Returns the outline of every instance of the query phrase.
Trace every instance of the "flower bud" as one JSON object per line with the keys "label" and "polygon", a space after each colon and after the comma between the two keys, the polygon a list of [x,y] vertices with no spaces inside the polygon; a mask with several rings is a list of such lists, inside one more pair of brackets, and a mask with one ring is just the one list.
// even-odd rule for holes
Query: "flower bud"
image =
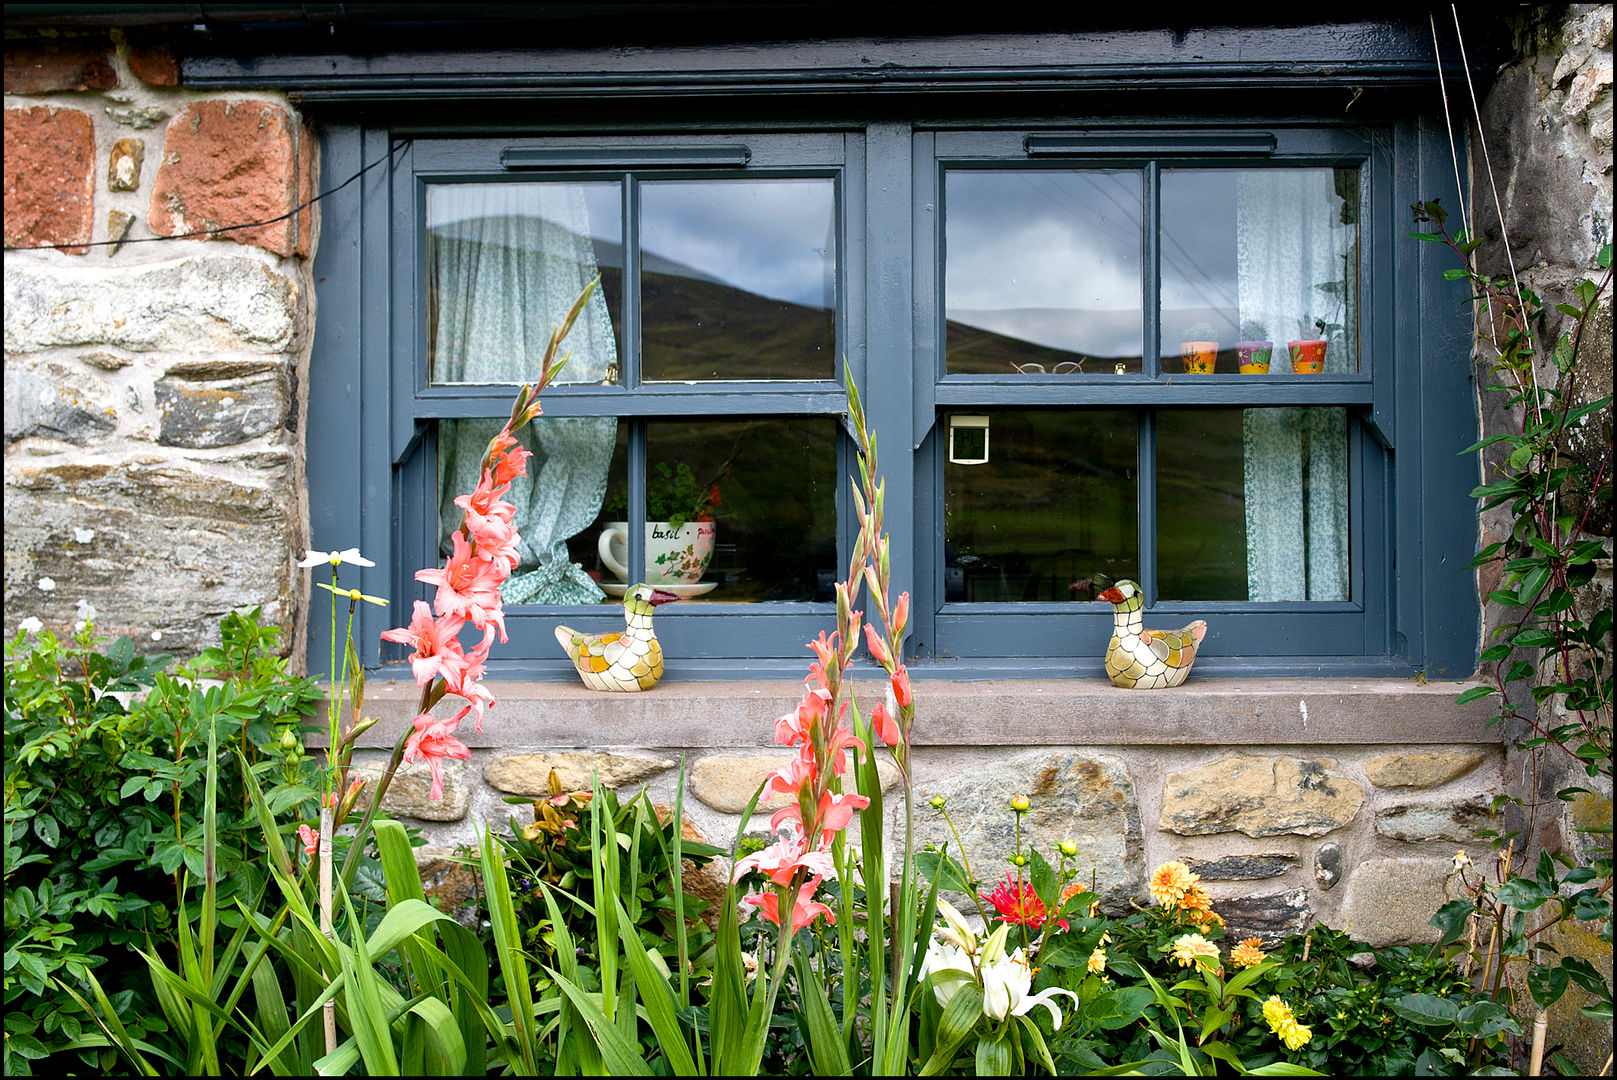
{"label": "flower bud", "polygon": [[1029,862],[1028,858],[1024,855],[1020,853],[1016,853],[1007,858],[1010,864],[1019,868],[1027,866]]}
{"label": "flower bud", "polygon": [[1069,840],[1064,840],[1058,843],[1058,847],[1062,855],[1067,858],[1075,858],[1078,853],[1078,846],[1075,841]]}
{"label": "flower bud", "polygon": [[941,810],[945,807],[947,800],[945,797],[939,794],[934,794],[929,801],[931,806],[935,809]]}
{"label": "flower bud", "polygon": [[1027,812],[1030,808],[1030,802],[1027,796],[1023,795],[1017,795],[1012,798],[1010,804],[1010,809],[1019,814]]}
{"label": "flower bud", "polygon": [[290,726],[283,733],[279,741],[280,750],[288,754],[296,752],[301,746],[301,741],[296,732]]}

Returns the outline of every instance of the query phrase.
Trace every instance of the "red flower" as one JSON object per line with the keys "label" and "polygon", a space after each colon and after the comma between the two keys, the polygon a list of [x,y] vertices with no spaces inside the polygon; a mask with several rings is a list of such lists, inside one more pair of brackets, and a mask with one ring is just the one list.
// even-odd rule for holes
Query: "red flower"
{"label": "red flower", "polygon": [[[998,920],[1006,923],[1024,925],[1036,929],[1042,925],[1047,915],[1044,904],[1036,894],[1030,882],[1024,881],[1019,884],[1007,870],[1005,882],[996,886],[993,892],[982,897],[995,907]],[[1068,929],[1066,920],[1058,920],[1057,925],[1063,930]]]}
{"label": "red flower", "polygon": [[902,742],[902,735],[900,727],[888,709],[885,703],[878,703],[871,712],[871,720],[876,734],[887,746],[899,746]]}
{"label": "red flower", "polygon": [[911,688],[906,666],[901,664],[890,674],[890,679],[897,704],[902,708],[911,706],[913,700]]}

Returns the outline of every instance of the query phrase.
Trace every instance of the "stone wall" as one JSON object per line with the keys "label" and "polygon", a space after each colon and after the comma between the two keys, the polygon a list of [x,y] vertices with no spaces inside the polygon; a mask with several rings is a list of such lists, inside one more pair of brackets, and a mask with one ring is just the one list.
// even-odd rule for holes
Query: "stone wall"
{"label": "stone wall", "polygon": [[[262,604],[268,620],[292,629],[301,621],[293,559],[304,537],[297,390],[312,328],[313,297],[307,269],[316,231],[313,211],[291,212],[315,190],[314,140],[281,95],[202,94],[182,88],[178,63],[162,38],[118,31],[7,31],[4,67],[4,239],[8,249],[64,244],[52,250],[6,250],[4,291],[5,435],[4,629],[32,615],[58,631],[69,628],[89,604],[103,633],[130,635],[143,650],[190,654],[217,638],[219,618],[230,610]],[[192,239],[161,239],[253,222],[268,223]]]}
{"label": "stone wall", "polygon": [[[928,800],[942,794],[979,878],[996,879],[1014,845],[1011,796],[1031,798],[1024,838],[1048,857],[1061,839],[1078,842],[1081,864],[1115,912],[1147,900],[1144,881],[1160,862],[1179,858],[1199,871],[1235,932],[1273,939],[1323,921],[1378,945],[1433,940],[1429,917],[1456,892],[1451,858],[1489,824],[1492,799],[1504,790],[1502,747],[1487,741],[1485,703],[1456,706],[1457,686],[1374,681],[1205,679],[1168,693],[1119,690],[1099,681],[917,682],[916,839],[941,846],[951,836]],[[800,683],[666,683],[647,695],[604,695],[562,683],[506,683],[481,735],[461,729],[474,757],[444,763],[445,798],[432,801],[426,769],[406,767],[384,799],[385,808],[418,824],[435,854],[475,842],[480,829],[531,820],[531,811],[504,798],[543,796],[551,768],[567,789],[588,788],[593,770],[625,796],[644,788],[663,806],[677,798],[684,756],[686,817],[708,840],[729,846],[751,794],[791,753],[771,744],[775,719],[796,704]],[[366,707],[383,717],[363,738],[357,757],[374,771],[413,716],[416,688],[407,681],[369,686]],[[888,837],[903,836],[898,771],[883,764]],[[749,826],[760,837],[776,804],[764,803]],[[880,689],[865,685],[860,698],[874,700]]]}
{"label": "stone wall", "polygon": [[[1482,103],[1479,146],[1472,156],[1473,212],[1477,233],[1489,239],[1478,252],[1478,267],[1489,274],[1508,273],[1512,267],[1503,240],[1507,235],[1516,273],[1554,309],[1583,278],[1600,279],[1595,259],[1600,246],[1613,240],[1613,9],[1611,4],[1534,8],[1518,28],[1518,61],[1502,70]],[[1512,750],[1505,765],[1512,791],[1527,803],[1513,825],[1527,829],[1528,843],[1571,852],[1610,846],[1610,834],[1593,835],[1583,830],[1612,821],[1612,795],[1609,777],[1590,778],[1570,755],[1553,747],[1527,754]],[[1611,1028],[1578,1013],[1589,997],[1576,987],[1551,1011],[1549,1043],[1560,1043],[1585,1073],[1596,1074],[1612,1052]],[[1581,379],[1572,392],[1579,404],[1611,394],[1613,383],[1612,293],[1608,290],[1602,310],[1591,323],[1580,356]],[[1585,613],[1612,608],[1611,503],[1591,507],[1588,530],[1606,541],[1607,557],[1580,598]],[[1564,932],[1551,935],[1548,943],[1565,953],[1584,957],[1612,977],[1612,950],[1584,924],[1573,924]],[[1613,435],[1612,409],[1608,406],[1577,431],[1572,450],[1592,467],[1605,455],[1608,479]],[[1520,415],[1504,408],[1498,394],[1483,395],[1484,433],[1520,429]],[[1483,544],[1506,537],[1512,523],[1504,507],[1483,514]],[[1540,723],[1548,729],[1570,722],[1555,702],[1540,708]],[[1483,613],[1488,631],[1514,616],[1491,605]],[[1575,785],[1595,789],[1567,803],[1556,798],[1556,792]],[[1488,348],[1478,354],[1479,387],[1486,382]],[[1484,596],[1499,583],[1496,570],[1481,581]],[[1552,315],[1549,334],[1560,334],[1566,320]],[[1553,385],[1556,371],[1546,361],[1540,377]],[[1495,190],[1505,213],[1502,225],[1494,204]]]}

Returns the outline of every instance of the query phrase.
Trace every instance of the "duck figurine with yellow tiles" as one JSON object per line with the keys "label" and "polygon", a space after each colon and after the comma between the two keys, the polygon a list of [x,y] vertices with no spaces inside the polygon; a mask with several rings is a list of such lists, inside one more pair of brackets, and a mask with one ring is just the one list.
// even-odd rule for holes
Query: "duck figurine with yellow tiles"
{"label": "duck figurine with yellow tiles", "polygon": [[1096,597],[1114,605],[1114,632],[1105,655],[1106,671],[1114,685],[1123,688],[1161,688],[1178,686],[1185,680],[1207,631],[1207,622],[1198,619],[1178,631],[1144,630],[1142,613],[1144,597],[1137,583],[1123,579]]}
{"label": "duck figurine with yellow tiles", "polygon": [[583,633],[559,624],[554,630],[556,638],[574,665],[584,684],[594,690],[628,692],[649,690],[657,684],[664,672],[663,653],[653,631],[652,619],[656,605],[680,599],[675,595],[642,582],[626,592],[623,606],[628,629],[620,633]]}

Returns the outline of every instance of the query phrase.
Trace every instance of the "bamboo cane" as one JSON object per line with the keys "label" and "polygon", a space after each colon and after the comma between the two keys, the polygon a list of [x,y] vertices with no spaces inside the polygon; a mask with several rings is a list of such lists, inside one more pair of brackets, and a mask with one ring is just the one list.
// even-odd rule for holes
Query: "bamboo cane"
{"label": "bamboo cane", "polygon": [[1533,1024],[1531,1048],[1528,1075],[1533,1076],[1542,1075],[1542,1062],[1547,1030],[1547,1012],[1541,1009],[1537,1012]]}

